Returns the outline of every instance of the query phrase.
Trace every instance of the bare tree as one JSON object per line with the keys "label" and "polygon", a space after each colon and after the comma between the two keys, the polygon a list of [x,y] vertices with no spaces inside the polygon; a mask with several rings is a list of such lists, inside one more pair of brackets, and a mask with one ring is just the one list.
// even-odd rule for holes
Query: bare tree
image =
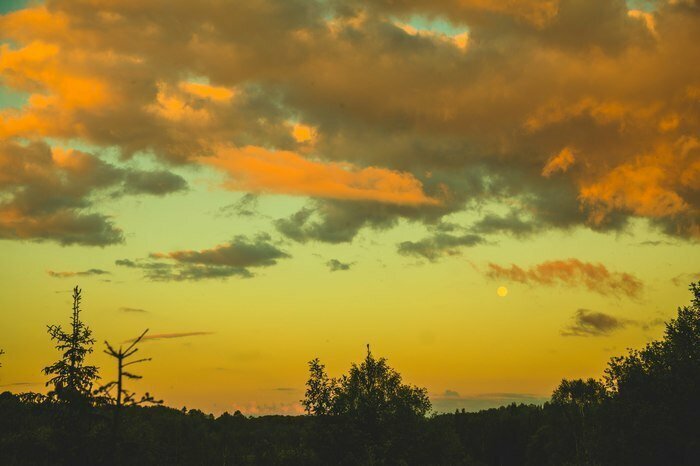
{"label": "bare tree", "polygon": [[[123,406],[134,405],[138,405],[147,403],[160,404],[163,400],[155,400],[147,391],[138,401],[135,397],[135,393],[131,392],[124,388],[124,378],[131,379],[141,379],[142,376],[124,370],[130,366],[152,360],[149,358],[145,358],[134,360],[128,360],[140,350],[135,346],[141,341],[148,331],[147,328],[139,337],[135,338],[127,348],[120,346],[118,350],[113,347],[109,342],[104,341],[107,348],[104,352],[117,360],[117,379],[106,384],[99,389],[97,393],[105,397],[108,402],[116,407],[117,416]],[[116,392],[113,396],[111,392],[116,387]]]}

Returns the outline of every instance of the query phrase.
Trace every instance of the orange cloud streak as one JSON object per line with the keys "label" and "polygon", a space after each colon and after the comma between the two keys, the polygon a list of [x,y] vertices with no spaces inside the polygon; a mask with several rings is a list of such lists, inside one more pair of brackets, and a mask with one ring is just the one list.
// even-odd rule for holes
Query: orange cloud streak
{"label": "orange cloud streak", "polygon": [[486,275],[494,279],[506,279],[521,283],[547,285],[562,284],[568,286],[584,286],[589,290],[603,295],[614,294],[622,294],[632,297],[637,297],[643,289],[643,283],[633,275],[627,273],[611,272],[601,263],[594,264],[572,258],[565,260],[545,261],[526,270],[514,264],[509,267],[503,267],[497,264],[489,263]]}
{"label": "orange cloud streak", "polygon": [[404,205],[438,205],[439,201],[426,195],[423,191],[421,182],[410,174],[377,167],[360,168],[348,163],[323,163],[306,159],[292,151],[271,151],[257,146],[248,146],[241,148],[222,148],[215,157],[201,158],[201,162],[217,167],[231,176],[225,185],[232,190],[245,190],[338,199],[365,200]]}
{"label": "orange cloud streak", "polygon": [[548,160],[541,173],[545,177],[549,177],[557,171],[566,172],[571,165],[576,161],[573,153],[570,148],[566,147],[559,153]]}

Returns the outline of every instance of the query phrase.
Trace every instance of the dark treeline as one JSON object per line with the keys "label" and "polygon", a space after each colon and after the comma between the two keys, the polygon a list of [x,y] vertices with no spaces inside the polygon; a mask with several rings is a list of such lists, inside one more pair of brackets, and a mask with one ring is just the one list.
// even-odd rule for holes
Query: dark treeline
{"label": "dark treeline", "polygon": [[[46,368],[52,390],[46,395],[0,393],[0,465],[65,464],[160,464],[243,465],[247,464],[294,465],[356,464],[477,465],[700,465],[700,284],[691,284],[692,298],[690,305],[679,308],[676,317],[668,322],[663,337],[625,355],[611,359],[600,380],[563,380],[547,403],[540,405],[514,405],[472,413],[430,414],[431,406],[425,389],[405,384],[398,372],[368,350],[365,359],[339,378],[330,378],[317,358],[309,363],[310,374],[304,401],[307,416],[279,416],[247,417],[239,412],[214,417],[197,410],[177,410],[160,405],[148,394],[138,399],[130,392],[111,391],[116,385],[126,390],[118,381],[98,386],[97,369],[84,363],[94,341],[74,307],[71,331],[49,326],[49,331],[62,355],[57,363]],[[108,346],[110,355],[129,354],[136,348],[137,339],[125,349]]]}

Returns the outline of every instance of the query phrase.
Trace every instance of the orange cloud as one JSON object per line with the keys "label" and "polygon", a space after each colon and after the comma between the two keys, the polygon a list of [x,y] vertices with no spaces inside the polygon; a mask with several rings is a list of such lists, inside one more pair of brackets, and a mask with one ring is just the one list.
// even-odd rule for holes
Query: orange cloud
{"label": "orange cloud", "polygon": [[7,83],[17,89],[34,92],[30,102],[34,107],[43,108],[56,104],[60,104],[70,109],[78,107],[93,107],[105,105],[111,100],[106,83],[86,73],[81,73],[73,67],[69,68],[65,62],[66,57],[61,55],[61,50],[58,45],[35,41],[20,49],[14,51],[5,43],[0,49],[0,72]]}
{"label": "orange cloud", "polygon": [[637,297],[643,289],[643,283],[633,275],[627,273],[611,272],[601,263],[594,264],[572,258],[565,260],[547,261],[529,268],[524,269],[512,263],[510,267],[505,267],[489,262],[486,275],[493,279],[505,279],[521,283],[546,285],[550,286],[558,284],[572,287],[585,286],[588,290],[605,295],[614,295],[623,294],[630,297]]}
{"label": "orange cloud", "polygon": [[309,160],[292,151],[273,151],[254,146],[247,146],[242,148],[225,147],[219,150],[216,156],[199,159],[204,163],[214,166],[227,173],[230,177],[225,186],[235,190],[244,190],[337,199],[367,200],[393,204],[412,205],[438,205],[439,201],[426,195],[423,191],[421,182],[411,174],[377,167],[360,168],[348,163],[326,163]]}
{"label": "orange cloud", "polygon": [[69,17],[61,12],[50,12],[44,7],[37,7],[18,10],[4,15],[0,15],[0,29],[4,35],[2,36],[24,41],[33,40],[37,37],[65,37],[69,30]]}
{"label": "orange cloud", "polygon": [[292,129],[292,134],[295,140],[299,143],[303,143],[312,142],[316,137],[316,129],[310,126],[302,124],[295,124]]}
{"label": "orange cloud", "polygon": [[[204,160],[230,174],[229,187],[337,199],[371,200],[393,205],[333,204],[341,229],[352,216],[358,226],[372,222],[391,224],[397,218],[429,219],[487,201],[518,198],[544,228],[584,225],[594,228],[623,228],[629,216],[647,217],[670,234],[700,237],[697,151],[685,157],[674,142],[698,135],[700,90],[695,64],[700,18],[681,2],[658,2],[653,13],[627,9],[623,2],[536,0],[401,0],[357,3],[354,13],[308,1],[291,15],[286,2],[254,2],[245,9],[235,2],[179,3],[169,16],[158,15],[159,1],[51,0],[48,5],[0,15],[0,85],[29,96],[21,109],[0,109],[0,139],[47,137],[66,145],[70,140],[119,151],[126,156],[147,152],[167,161],[194,162],[213,148],[245,147]],[[450,35],[397,22],[416,16],[440,17],[470,33]],[[440,183],[450,194],[439,196],[443,209],[399,209],[403,205],[433,205]],[[643,153],[662,145],[677,156]],[[407,171],[432,174],[425,186]],[[533,164],[532,154],[555,155],[551,160]],[[487,189],[478,179],[499,181]],[[546,180],[565,170],[569,176]],[[15,215],[5,208],[5,219]],[[182,80],[197,75],[197,82]]]}
{"label": "orange cloud", "polygon": [[556,155],[550,158],[544,167],[541,174],[545,177],[550,177],[553,173],[558,171],[565,172],[575,161],[574,153],[567,147]]}
{"label": "orange cloud", "polygon": [[688,189],[697,189],[697,182],[700,178],[700,163],[697,159],[697,150],[700,146],[695,138],[682,138],[672,146],[664,145],[658,147],[652,152],[627,163],[621,164],[594,181],[582,182],[579,191],[579,198],[583,206],[588,212],[590,222],[597,225],[605,221],[609,214],[617,210],[628,211],[636,215],[654,218],[664,218],[682,214],[692,214],[694,209],[679,193],[679,188],[684,186]]}
{"label": "orange cloud", "polygon": [[587,117],[601,125],[606,125],[615,123],[622,126],[629,120],[645,121],[655,115],[660,109],[660,103],[643,104],[631,103],[609,99],[599,99],[588,97],[584,97],[573,103],[565,103],[555,100],[549,102],[539,107],[526,118],[524,125],[526,129],[533,132],[576,118]]}
{"label": "orange cloud", "polygon": [[44,136],[73,136],[80,135],[82,125],[76,121],[76,112],[88,109],[99,110],[114,103],[116,95],[106,80],[91,74],[85,61],[85,57],[76,57],[62,51],[58,45],[37,41],[33,41],[24,47],[13,51],[7,43],[0,46],[0,72],[1,82],[17,90],[30,93],[27,104],[20,110],[10,109],[0,109],[0,119],[4,120],[0,128],[0,138],[21,137],[36,134]]}
{"label": "orange cloud", "polygon": [[158,92],[156,96],[156,102],[147,107],[148,111],[153,113],[164,119],[172,121],[185,121],[198,124],[207,124],[211,119],[211,115],[205,108],[196,108],[191,105],[185,97],[164,83],[158,83]]}

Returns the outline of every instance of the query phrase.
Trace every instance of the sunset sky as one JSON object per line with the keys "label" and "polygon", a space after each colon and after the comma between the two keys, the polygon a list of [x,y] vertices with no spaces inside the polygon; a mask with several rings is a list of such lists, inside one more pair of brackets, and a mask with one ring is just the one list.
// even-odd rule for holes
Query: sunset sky
{"label": "sunset sky", "polygon": [[98,340],[91,358],[106,381],[115,375],[102,342],[121,343],[150,328],[140,354],[154,359],[138,369],[145,379],[129,385],[137,392],[150,391],[171,406],[251,414],[300,413],[308,360],[318,356],[335,377],[363,357],[367,342],[411,383],[428,388],[435,410],[477,409],[509,402],[543,402],[563,378],[600,377],[608,359],[662,335],[664,322],[689,300],[688,283],[700,277],[700,0],[197,0],[0,0],[0,349],[0,391],[46,391],[41,369],[59,357],[46,332],[46,324],[68,324],[72,286],[83,287],[84,318]]}

